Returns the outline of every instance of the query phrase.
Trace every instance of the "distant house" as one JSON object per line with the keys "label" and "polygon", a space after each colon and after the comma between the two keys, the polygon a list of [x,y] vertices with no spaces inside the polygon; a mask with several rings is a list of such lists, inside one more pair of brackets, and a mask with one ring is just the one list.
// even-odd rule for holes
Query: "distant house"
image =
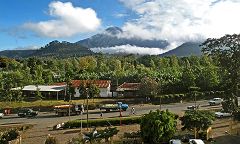
{"label": "distant house", "polygon": [[37,85],[39,86],[33,85],[29,85],[22,87],[12,88],[12,90],[21,90],[23,91],[23,95],[27,96],[29,98],[35,98],[35,95],[36,91],[42,92],[40,93],[42,94],[44,98],[49,99],[58,99],[56,100],[63,98],[65,89],[65,85]]}
{"label": "distant house", "polygon": [[[82,84],[86,85],[87,84],[93,84],[97,86],[100,90],[100,95],[98,96],[103,97],[111,97],[112,95],[110,91],[111,81],[109,80],[71,80],[70,82],[72,87],[76,88],[75,89],[75,92],[74,97],[81,97],[79,91],[79,86]],[[57,85],[67,84],[65,82],[63,83],[57,83]]]}
{"label": "distant house", "polygon": [[140,83],[128,83],[124,82],[124,83],[119,86],[118,86],[116,91],[118,92],[118,95],[129,96],[137,96],[138,94],[139,89],[140,85]]}
{"label": "distant house", "polygon": [[72,85],[75,89],[75,93],[74,97],[80,97],[79,88],[80,85],[83,84],[93,84],[97,86],[100,90],[100,97],[111,97],[110,87],[111,83],[111,81],[109,80],[72,80],[71,83]]}

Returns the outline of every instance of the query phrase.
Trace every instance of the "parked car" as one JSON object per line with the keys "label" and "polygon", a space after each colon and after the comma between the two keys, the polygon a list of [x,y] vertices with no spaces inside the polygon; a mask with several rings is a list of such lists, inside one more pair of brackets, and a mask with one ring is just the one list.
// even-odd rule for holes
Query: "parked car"
{"label": "parked car", "polygon": [[189,142],[189,144],[206,144],[200,139],[190,139]]}
{"label": "parked car", "polygon": [[213,105],[220,105],[223,101],[223,99],[221,98],[214,98],[212,99],[208,102],[210,106]]}
{"label": "parked car", "polygon": [[181,140],[177,139],[171,139],[169,142],[169,144],[182,144]]}
{"label": "parked car", "polygon": [[222,110],[219,112],[215,112],[215,115],[217,118],[230,117],[233,115],[231,113],[225,112]]}
{"label": "parked car", "polygon": [[3,118],[4,114],[2,113],[0,113],[0,118]]}
{"label": "parked car", "polygon": [[23,108],[25,109],[21,109],[18,113],[18,116],[21,117],[34,117],[38,115],[38,111],[33,111],[32,109],[28,108]]}

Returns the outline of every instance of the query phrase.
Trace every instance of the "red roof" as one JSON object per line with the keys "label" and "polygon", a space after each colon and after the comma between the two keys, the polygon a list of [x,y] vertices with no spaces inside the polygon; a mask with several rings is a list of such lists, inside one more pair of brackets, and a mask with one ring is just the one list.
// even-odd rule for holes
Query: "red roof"
{"label": "red roof", "polygon": [[[86,85],[84,84],[90,84],[90,83],[95,85],[100,88],[105,88],[109,87],[109,86],[111,82],[110,80],[71,80],[71,83],[73,87],[78,87],[82,84]],[[63,85],[67,83],[63,82],[61,83],[56,83],[53,85]]]}
{"label": "red roof", "polygon": [[140,84],[141,83],[128,83],[124,82],[122,85],[118,86],[117,91],[133,90],[139,90]]}

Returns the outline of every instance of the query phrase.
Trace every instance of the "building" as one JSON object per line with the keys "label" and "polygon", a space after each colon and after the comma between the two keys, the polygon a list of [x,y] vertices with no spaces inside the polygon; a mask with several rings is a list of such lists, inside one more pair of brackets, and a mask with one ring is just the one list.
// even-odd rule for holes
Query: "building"
{"label": "building", "polygon": [[111,81],[109,80],[72,80],[71,83],[72,85],[75,89],[75,93],[74,97],[80,97],[79,90],[79,86],[82,84],[93,84],[97,86],[100,90],[100,95],[98,96],[103,97],[110,97],[112,96],[110,90]]}
{"label": "building", "polygon": [[116,91],[118,92],[118,96],[122,96],[120,95],[127,96],[137,96],[138,94],[139,89],[140,87],[140,83],[128,83],[124,82],[124,83],[119,86],[118,86]]}
{"label": "building", "polygon": [[[100,93],[99,96],[102,97],[112,97],[112,95],[110,91],[111,81],[109,80],[71,80],[70,82],[72,87],[76,88],[75,89],[75,93],[74,96],[75,98],[80,97],[79,88],[80,85],[94,84],[95,85],[100,89]],[[64,83],[58,83],[54,85],[66,85],[65,81]]]}
{"label": "building", "polygon": [[36,91],[37,91],[41,92],[42,96],[47,99],[57,99],[55,100],[61,99],[63,98],[65,91],[65,85],[29,85],[22,87],[12,88],[12,90],[21,90],[23,91],[23,95],[27,96],[28,99],[31,98],[35,99],[36,98],[35,95]]}

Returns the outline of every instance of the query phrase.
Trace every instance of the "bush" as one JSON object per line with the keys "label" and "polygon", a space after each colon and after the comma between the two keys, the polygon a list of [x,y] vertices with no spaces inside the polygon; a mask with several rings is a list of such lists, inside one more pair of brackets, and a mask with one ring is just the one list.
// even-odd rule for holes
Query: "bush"
{"label": "bush", "polygon": [[58,143],[55,137],[48,135],[48,137],[46,139],[45,144],[58,144]]}
{"label": "bush", "polygon": [[134,138],[132,139],[136,138],[140,138],[141,136],[141,132],[139,131],[135,132],[129,132],[131,133],[125,132],[123,136],[125,137],[123,138]]}
{"label": "bush", "polygon": [[[113,125],[119,125],[120,121],[120,118],[110,118],[108,119],[101,119],[93,120],[89,120],[88,123],[90,127],[106,126]],[[139,124],[141,122],[141,118],[139,117],[122,117],[121,119],[121,123],[126,125],[131,124],[136,124],[134,123]],[[81,125],[81,120],[75,120],[73,121],[69,121],[64,124],[63,128],[79,128]],[[86,120],[82,120],[82,127],[86,127],[87,126],[87,122]]]}
{"label": "bush", "polygon": [[0,137],[0,143],[2,144],[9,143],[7,142],[15,139],[19,136],[19,133],[17,129],[10,129],[10,130],[3,132]]}

